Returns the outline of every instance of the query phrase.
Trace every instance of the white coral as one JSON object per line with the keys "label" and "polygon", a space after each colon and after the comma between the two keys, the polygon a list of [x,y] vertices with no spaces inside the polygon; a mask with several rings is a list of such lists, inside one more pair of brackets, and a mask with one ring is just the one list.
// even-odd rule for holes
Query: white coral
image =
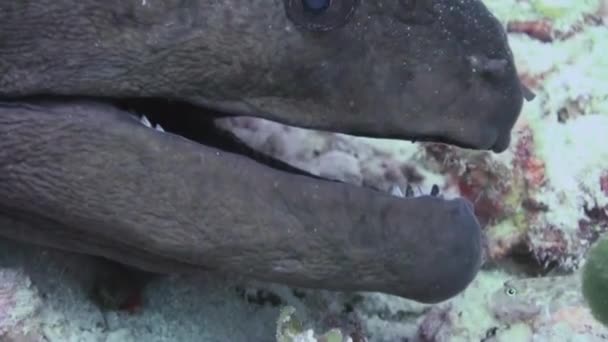
{"label": "white coral", "polygon": [[21,270],[9,269],[0,269],[0,338],[6,334],[17,333],[12,330],[23,325],[24,321],[33,316],[39,308],[41,301],[29,278]]}

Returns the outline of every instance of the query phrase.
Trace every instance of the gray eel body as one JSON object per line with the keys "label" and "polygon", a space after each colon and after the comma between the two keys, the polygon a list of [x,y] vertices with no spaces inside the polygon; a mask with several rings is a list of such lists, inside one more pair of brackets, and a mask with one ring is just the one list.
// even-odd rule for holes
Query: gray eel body
{"label": "gray eel body", "polygon": [[[188,272],[204,269],[234,273],[293,286],[354,291],[380,291],[424,302],[439,302],[461,292],[475,276],[481,264],[481,231],[470,205],[465,199],[446,200],[436,197],[398,198],[372,190],[278,170],[241,155],[144,127],[129,113],[113,105],[112,99],[164,99],[189,103],[206,116],[210,109],[227,114],[261,117],[296,126],[373,137],[438,141],[476,149],[505,150],[522,104],[522,92],[503,28],[479,0],[369,1],[335,1],[324,11],[308,11],[304,1],[283,0],[107,0],[0,0],[0,236],[102,257],[154,272]],[[163,113],[178,120],[180,111]]]}

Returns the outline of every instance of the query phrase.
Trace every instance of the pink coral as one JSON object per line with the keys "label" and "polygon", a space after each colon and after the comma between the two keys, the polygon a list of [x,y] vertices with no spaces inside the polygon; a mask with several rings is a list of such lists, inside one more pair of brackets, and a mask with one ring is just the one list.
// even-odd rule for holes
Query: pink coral
{"label": "pink coral", "polygon": [[518,130],[519,138],[515,145],[515,154],[514,167],[523,169],[523,176],[526,182],[526,186],[533,188],[539,188],[546,182],[545,171],[545,166],[543,161],[534,154],[534,138],[530,127],[526,125],[522,127]]}

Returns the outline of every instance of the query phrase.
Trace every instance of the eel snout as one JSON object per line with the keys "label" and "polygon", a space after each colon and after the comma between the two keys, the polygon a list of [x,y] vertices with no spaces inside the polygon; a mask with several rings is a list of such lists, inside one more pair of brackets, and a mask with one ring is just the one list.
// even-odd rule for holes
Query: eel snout
{"label": "eel snout", "polygon": [[0,224],[0,234],[7,237],[100,256],[155,272],[206,269],[237,273],[264,280],[302,287],[358,291],[381,291],[424,302],[435,302],[447,299],[465,288],[479,269],[480,257],[480,229],[468,202],[462,199],[447,200],[434,196],[402,198],[355,186],[279,171],[239,155],[195,143],[180,136],[151,129],[139,123],[137,118],[110,105],[95,102],[71,101],[59,103],[41,102],[36,104],[0,103],[0,216],[22,222],[19,229]]}

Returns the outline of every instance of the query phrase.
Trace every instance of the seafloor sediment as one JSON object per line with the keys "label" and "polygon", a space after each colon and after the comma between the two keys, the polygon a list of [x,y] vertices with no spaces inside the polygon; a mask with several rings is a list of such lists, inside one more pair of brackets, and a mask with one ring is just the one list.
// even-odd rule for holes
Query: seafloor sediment
{"label": "seafloor sediment", "polygon": [[444,196],[466,196],[475,204],[476,212],[488,237],[489,251],[484,269],[466,292],[440,305],[424,305],[382,294],[345,295],[320,291],[295,291],[285,287],[205,274],[194,277],[173,277],[154,279],[142,294],[142,302],[129,310],[100,309],[88,291],[95,286],[95,274],[107,265],[95,259],[0,240],[0,341],[276,341],[313,341],[332,328],[337,328],[325,341],[340,335],[357,341],[565,341],[580,338],[589,341],[608,340],[608,331],[593,319],[583,301],[577,274],[589,248],[608,228],[608,59],[604,58],[608,47],[608,0],[484,0],[507,28],[521,78],[538,96],[526,104],[514,130],[511,147],[504,153],[475,152],[431,143],[416,143],[366,139],[303,130],[249,118],[230,118],[221,123],[257,149],[316,174],[387,191],[396,185],[427,193],[433,184],[439,185]]}

